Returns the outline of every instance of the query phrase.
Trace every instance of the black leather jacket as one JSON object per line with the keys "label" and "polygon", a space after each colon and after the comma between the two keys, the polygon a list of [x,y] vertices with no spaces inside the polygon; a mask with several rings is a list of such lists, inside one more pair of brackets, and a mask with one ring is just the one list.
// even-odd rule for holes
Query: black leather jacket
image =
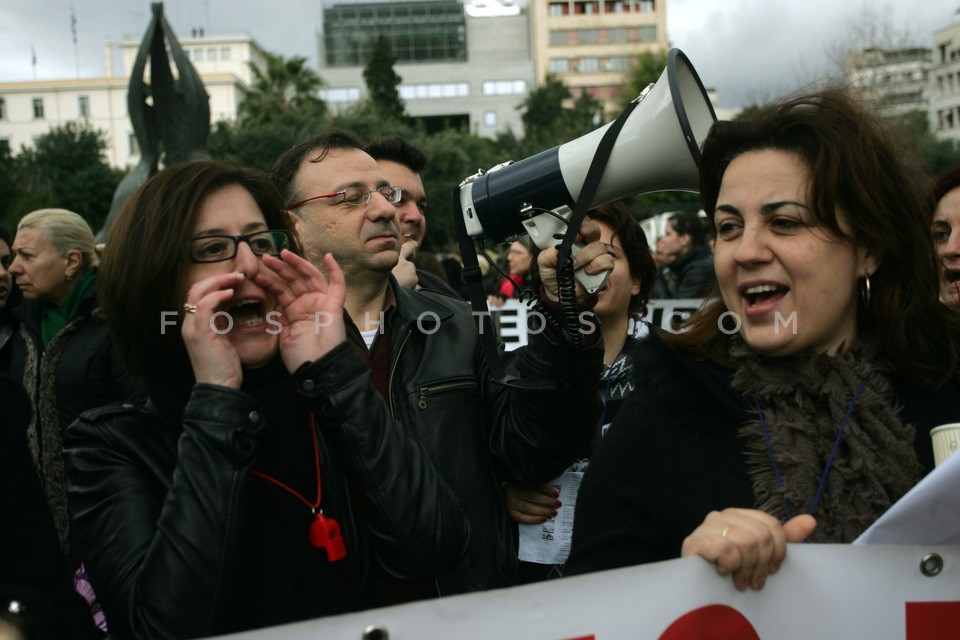
{"label": "black leather jacket", "polygon": [[501,489],[502,482],[541,483],[557,477],[586,448],[601,411],[596,389],[602,366],[603,347],[598,324],[584,342],[591,346],[578,350],[550,339],[546,333],[530,334],[528,346],[506,354],[505,373],[541,383],[556,383],[560,390],[532,391],[507,387],[491,379],[469,303],[436,293],[396,288],[397,308],[389,333],[391,356],[389,399],[391,413],[424,448],[467,512],[472,526],[471,544],[465,561],[454,570],[438,576],[437,587],[440,596],[506,586],[517,583],[517,552]]}
{"label": "black leather jacket", "polygon": [[[194,385],[180,417],[176,404],[113,405],[83,414],[68,430],[65,446],[73,534],[105,613],[112,638],[173,638],[206,636],[377,606],[371,583],[380,570],[405,578],[428,577],[458,564],[470,540],[469,526],[459,503],[419,447],[386,414],[386,405],[369,383],[369,368],[346,342],[296,374],[256,390],[263,402],[247,392],[206,384]],[[331,563],[307,542],[307,528],[313,517],[307,507],[250,473],[270,454],[264,440],[276,442],[300,431],[299,426],[269,421],[272,412],[289,415],[283,404],[307,406],[302,424],[311,410],[316,418],[323,482],[323,510],[339,522],[348,553],[343,561]],[[276,475],[296,477],[292,461],[275,460]],[[312,480],[300,484],[308,498],[313,498]],[[308,479],[313,471],[313,451],[308,452]],[[278,496],[276,510],[262,495]]]}

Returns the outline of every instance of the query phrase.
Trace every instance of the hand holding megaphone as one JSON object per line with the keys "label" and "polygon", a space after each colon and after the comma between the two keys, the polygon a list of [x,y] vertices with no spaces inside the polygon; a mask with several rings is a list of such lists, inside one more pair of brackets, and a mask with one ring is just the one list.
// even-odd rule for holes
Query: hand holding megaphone
{"label": "hand holding megaphone", "polygon": [[[593,293],[602,286],[614,265],[614,259],[604,244],[600,242],[600,228],[595,222],[584,220],[576,237],[571,254],[575,271],[575,279],[581,286],[577,287],[577,302],[582,303]],[[557,273],[558,251],[559,240],[555,240],[542,247],[537,259],[541,280],[547,297],[554,301],[559,300]],[[531,238],[536,240],[531,232]]]}

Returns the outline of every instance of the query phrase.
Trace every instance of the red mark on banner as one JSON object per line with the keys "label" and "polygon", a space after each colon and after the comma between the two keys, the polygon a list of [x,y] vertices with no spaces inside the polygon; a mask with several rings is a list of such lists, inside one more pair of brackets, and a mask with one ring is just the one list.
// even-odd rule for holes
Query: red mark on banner
{"label": "red mark on banner", "polygon": [[595,635],[590,634],[592,635],[586,636],[582,636],[574,638],[569,638],[563,640],[595,640]]}
{"label": "red mark on banner", "polygon": [[960,639],[960,600],[951,602],[906,602],[906,640],[944,640],[949,638]]}
{"label": "red mark on banner", "polygon": [[759,636],[747,618],[737,610],[725,605],[710,605],[692,611],[677,619],[664,631],[659,640],[759,640]]}

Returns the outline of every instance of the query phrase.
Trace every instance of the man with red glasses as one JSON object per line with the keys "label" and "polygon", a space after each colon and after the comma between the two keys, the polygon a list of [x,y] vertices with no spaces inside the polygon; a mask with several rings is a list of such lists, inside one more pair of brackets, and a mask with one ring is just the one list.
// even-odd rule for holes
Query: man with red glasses
{"label": "man with red glasses", "polygon": [[[380,586],[385,604],[506,586],[517,582],[516,550],[501,491],[502,482],[543,483],[561,473],[586,445],[599,416],[597,388],[603,355],[600,334],[592,314],[582,320],[583,346],[575,347],[547,330],[530,336],[529,345],[503,358],[504,372],[523,380],[527,387],[494,381],[468,303],[426,290],[415,292],[400,287],[390,275],[399,257],[402,240],[395,205],[399,197],[375,161],[350,134],[334,131],[311,138],[286,152],[275,162],[272,177],[296,220],[306,257],[322,269],[324,254],[333,253],[346,278],[347,333],[369,370],[370,399],[366,415],[336,415],[349,430],[389,421],[418,440],[469,516],[471,527],[468,555],[455,570],[423,583],[401,582],[382,574]],[[599,228],[587,222],[582,231],[584,245],[573,266],[585,265],[589,274],[612,268],[614,263],[599,239]],[[556,250],[540,253],[539,264],[547,299],[556,300]],[[337,414],[337,397],[344,377],[333,371],[318,383]],[[418,501],[408,507],[422,513],[435,507]],[[593,304],[578,286],[581,309]],[[546,314],[556,313],[556,304],[546,303]]]}

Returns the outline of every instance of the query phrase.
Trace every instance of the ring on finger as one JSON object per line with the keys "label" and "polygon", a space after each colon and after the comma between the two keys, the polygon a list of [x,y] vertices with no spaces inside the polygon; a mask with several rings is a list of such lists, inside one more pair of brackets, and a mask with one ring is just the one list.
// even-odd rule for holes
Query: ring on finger
{"label": "ring on finger", "polygon": [[730,531],[731,527],[729,526],[725,526],[722,530],[720,534],[720,538],[726,539]]}
{"label": "ring on finger", "polygon": [[193,304],[187,303],[186,302],[183,306],[183,310],[185,313],[194,314],[197,312],[197,306]]}

